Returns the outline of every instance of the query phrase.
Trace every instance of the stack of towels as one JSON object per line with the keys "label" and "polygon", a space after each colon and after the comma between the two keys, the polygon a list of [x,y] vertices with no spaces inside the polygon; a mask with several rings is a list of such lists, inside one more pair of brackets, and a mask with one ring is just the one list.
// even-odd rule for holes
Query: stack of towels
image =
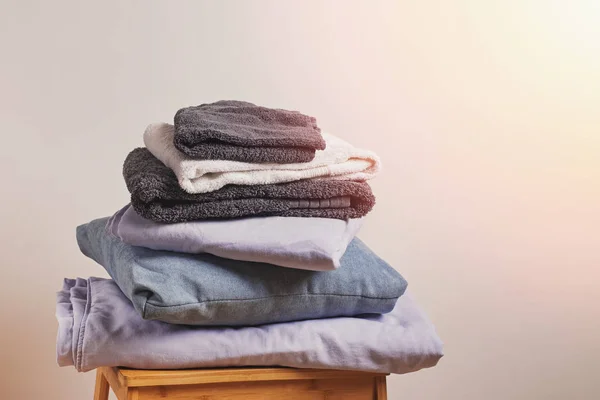
{"label": "stack of towels", "polygon": [[355,237],[366,214],[373,208],[376,199],[366,181],[376,176],[381,164],[375,153],[354,147],[334,135],[321,133],[315,119],[295,111],[268,108],[241,101],[224,101],[180,109],[174,117],[174,125],[160,123],[149,125],[144,134],[145,148],[136,148],[125,159],[123,173],[132,202],[111,217],[94,220],[76,229],[81,251],[106,269],[112,278],[66,279],[57,299],[58,336],[57,343],[58,363],[84,372],[104,365],[148,369],[169,369],[232,366],[280,366],[361,370],[402,374],[435,365],[442,355],[442,345],[430,321],[405,291],[407,284],[403,277]]}

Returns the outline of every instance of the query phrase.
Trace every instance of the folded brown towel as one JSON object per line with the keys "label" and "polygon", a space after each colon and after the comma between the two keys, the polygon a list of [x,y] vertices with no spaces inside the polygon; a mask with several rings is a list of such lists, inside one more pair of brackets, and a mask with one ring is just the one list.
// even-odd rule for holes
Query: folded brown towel
{"label": "folded brown towel", "polygon": [[311,161],[315,155],[315,151],[325,149],[325,144],[315,118],[293,111],[262,107],[247,102],[227,100],[180,109],[174,117],[175,133],[174,144],[182,152],[195,158],[229,160],[257,163],[294,163]]}
{"label": "folded brown towel", "polygon": [[345,219],[362,217],[371,210],[376,200],[368,183],[336,180],[305,180],[288,183],[265,185],[228,185],[213,192],[198,194],[190,194],[181,189],[174,173],[145,148],[137,148],[128,155],[124,163],[123,172],[127,187],[131,195],[131,202],[135,210],[143,217],[154,221],[171,223],[213,218],[231,218],[260,215],[271,215],[297,217],[319,217]]}

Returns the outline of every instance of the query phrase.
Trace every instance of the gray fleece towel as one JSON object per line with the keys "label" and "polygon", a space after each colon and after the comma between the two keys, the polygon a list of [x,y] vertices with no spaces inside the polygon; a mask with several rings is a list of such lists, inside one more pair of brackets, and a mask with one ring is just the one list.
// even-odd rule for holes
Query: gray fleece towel
{"label": "gray fleece towel", "polygon": [[315,150],[323,150],[326,145],[314,118],[295,111],[268,108],[241,101],[219,101],[214,103],[184,108],[179,110],[174,117],[175,132],[174,145],[182,152],[190,156],[202,159],[230,160],[255,163],[294,163],[311,161],[315,155]]}
{"label": "gray fleece towel", "polygon": [[131,195],[131,203],[138,214],[145,218],[158,222],[174,223],[213,218],[232,218],[261,215],[270,215],[296,217],[318,217],[344,219],[364,217],[371,209],[376,201],[368,183],[334,180],[305,180],[281,184],[261,185],[228,185],[213,192],[198,194],[189,194],[181,188],[174,173],[145,148],[136,148],[128,155],[124,163],[123,172],[127,187]]}

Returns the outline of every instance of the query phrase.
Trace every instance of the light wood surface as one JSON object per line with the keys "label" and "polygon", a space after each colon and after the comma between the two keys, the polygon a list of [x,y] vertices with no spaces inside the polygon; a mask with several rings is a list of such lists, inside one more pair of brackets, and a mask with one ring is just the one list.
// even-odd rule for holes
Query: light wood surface
{"label": "light wood surface", "polygon": [[386,380],[385,376],[380,376],[375,378],[375,397],[373,397],[377,400],[387,400],[387,389]]}
{"label": "light wood surface", "polygon": [[[111,388],[119,400],[127,400],[127,386],[121,385],[117,377],[118,373],[118,368],[100,368],[99,371],[101,371],[105,377],[109,384]],[[100,399],[103,400],[108,400],[106,399]]]}
{"label": "light wood surface", "polygon": [[104,400],[108,399],[109,389],[109,384],[101,369],[98,369],[96,373],[96,380],[95,385],[94,400]]}
{"label": "light wood surface", "polygon": [[227,382],[268,381],[314,379],[350,379],[368,376],[374,377],[379,376],[385,376],[385,374],[371,373],[367,372],[311,369],[279,368],[258,368],[233,368],[182,370],[146,370],[118,369],[117,375],[121,384],[129,387],[142,386],[167,385],[200,384]]}
{"label": "light wood surface", "polygon": [[140,388],[140,394],[142,399],[159,399],[170,398],[184,400],[189,400],[201,398],[206,400],[221,399],[233,400],[252,399],[271,399],[302,400],[306,399],[349,400],[364,400],[373,398],[373,378],[361,378],[353,380],[339,379],[311,380],[281,381],[238,382],[228,383],[219,383],[195,385],[153,386]]}
{"label": "light wood surface", "polygon": [[198,400],[306,400],[387,400],[386,387],[386,374],[350,371],[283,368],[237,368],[178,370],[139,370],[103,367],[97,370],[96,387],[93,400],[108,400],[108,387],[112,388],[119,400],[155,400],[159,399]]}

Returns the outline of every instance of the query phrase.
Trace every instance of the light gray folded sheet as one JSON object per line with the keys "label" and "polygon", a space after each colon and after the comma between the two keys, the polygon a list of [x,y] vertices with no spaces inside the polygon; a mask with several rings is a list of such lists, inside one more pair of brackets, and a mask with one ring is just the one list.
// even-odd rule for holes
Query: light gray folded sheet
{"label": "light gray folded sheet", "polygon": [[103,366],[120,366],[143,369],[171,369],[240,366],[286,366],[290,367],[358,370],[402,374],[434,366],[443,355],[441,342],[432,324],[409,295],[401,296],[391,314],[309,320],[250,327],[227,328],[223,327],[197,327],[170,324],[158,321],[143,320],[112,280],[98,278],[80,279],[65,279],[63,288],[57,295],[56,315],[59,323],[57,341],[57,359],[60,366],[73,366],[79,371],[87,371]]}
{"label": "light gray folded sheet", "polygon": [[142,217],[128,204],[110,218],[107,224],[108,231],[118,237],[126,244],[154,249],[196,254],[201,253],[208,253],[225,258],[244,261],[261,262],[285,267],[318,271],[334,270],[340,266],[340,259],[362,224],[362,219],[345,220],[325,218],[277,217],[257,217],[228,220],[207,220],[168,224],[155,222]]}

